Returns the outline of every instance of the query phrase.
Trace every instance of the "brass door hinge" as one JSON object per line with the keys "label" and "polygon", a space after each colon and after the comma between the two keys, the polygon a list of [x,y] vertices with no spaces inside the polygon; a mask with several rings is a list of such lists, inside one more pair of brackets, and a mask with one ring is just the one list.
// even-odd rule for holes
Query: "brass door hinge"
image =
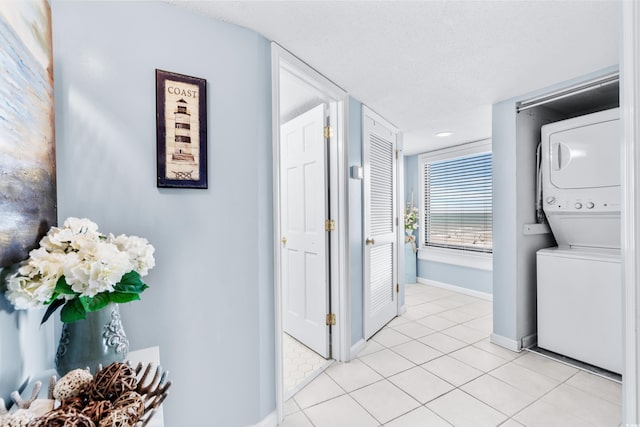
{"label": "brass door hinge", "polygon": [[399,293],[399,285],[397,282],[396,287],[396,293]]}
{"label": "brass door hinge", "polygon": [[395,158],[398,159],[399,159],[399,150],[396,150],[395,153]]}
{"label": "brass door hinge", "polygon": [[336,323],[336,318],[335,314],[331,313],[327,313],[329,314],[326,314],[326,325],[330,325],[329,326],[337,324]]}
{"label": "brass door hinge", "polygon": [[331,219],[327,219],[326,221],[325,219],[325,231],[330,232],[335,231],[335,221]]}
{"label": "brass door hinge", "polygon": [[325,139],[329,139],[333,137],[333,129],[329,126],[325,126],[324,129],[324,137]]}

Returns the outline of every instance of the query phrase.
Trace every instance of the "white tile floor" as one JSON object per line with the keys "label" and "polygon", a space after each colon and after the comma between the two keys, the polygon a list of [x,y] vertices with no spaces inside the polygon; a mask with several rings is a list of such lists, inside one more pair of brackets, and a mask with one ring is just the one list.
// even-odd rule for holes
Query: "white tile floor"
{"label": "white tile floor", "polygon": [[490,343],[488,338],[492,328],[492,304],[488,301],[421,284],[407,285],[406,298],[407,312],[391,322],[371,339],[358,357],[347,363],[335,363],[285,403],[284,427],[348,427],[387,426],[391,427],[486,426],[582,426],[618,427],[621,423],[621,384],[529,352],[515,353]]}
{"label": "white tile floor", "polygon": [[301,388],[329,362],[327,360],[302,344],[286,333],[283,333],[283,370],[284,376],[283,380],[285,396],[291,396]]}

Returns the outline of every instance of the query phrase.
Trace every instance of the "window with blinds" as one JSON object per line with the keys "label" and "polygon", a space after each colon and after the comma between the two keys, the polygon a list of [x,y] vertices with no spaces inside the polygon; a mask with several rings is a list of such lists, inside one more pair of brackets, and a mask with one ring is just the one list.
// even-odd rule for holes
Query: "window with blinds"
{"label": "window with blinds", "polygon": [[424,246],[456,249],[492,253],[492,155],[490,151],[477,154],[422,162],[424,182]]}

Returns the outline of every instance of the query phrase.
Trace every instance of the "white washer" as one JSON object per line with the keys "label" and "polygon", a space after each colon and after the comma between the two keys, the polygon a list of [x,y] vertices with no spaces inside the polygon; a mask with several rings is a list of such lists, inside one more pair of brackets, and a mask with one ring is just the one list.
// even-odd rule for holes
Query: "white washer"
{"label": "white washer", "polygon": [[570,249],[550,248],[537,251],[537,302],[538,346],[545,349],[618,373],[622,373],[622,291],[620,251],[613,249],[577,248]]}

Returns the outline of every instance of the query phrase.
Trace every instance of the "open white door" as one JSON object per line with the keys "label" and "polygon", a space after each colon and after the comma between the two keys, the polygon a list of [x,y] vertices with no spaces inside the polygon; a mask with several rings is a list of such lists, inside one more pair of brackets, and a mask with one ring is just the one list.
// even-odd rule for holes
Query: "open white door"
{"label": "open white door", "polygon": [[364,231],[365,235],[364,260],[364,312],[365,340],[369,338],[397,315],[396,266],[397,253],[395,212],[396,200],[396,165],[395,158],[397,138],[397,130],[380,117],[365,107],[363,111],[363,150],[364,172]]}
{"label": "open white door", "polygon": [[327,182],[326,149],[324,133],[326,106],[322,104],[286,123],[281,126],[281,243],[282,247],[281,268],[283,307],[283,330],[325,358],[329,358],[329,328],[326,323],[326,316],[329,311],[329,293],[327,269],[327,234],[325,230],[325,220],[327,216]]}

